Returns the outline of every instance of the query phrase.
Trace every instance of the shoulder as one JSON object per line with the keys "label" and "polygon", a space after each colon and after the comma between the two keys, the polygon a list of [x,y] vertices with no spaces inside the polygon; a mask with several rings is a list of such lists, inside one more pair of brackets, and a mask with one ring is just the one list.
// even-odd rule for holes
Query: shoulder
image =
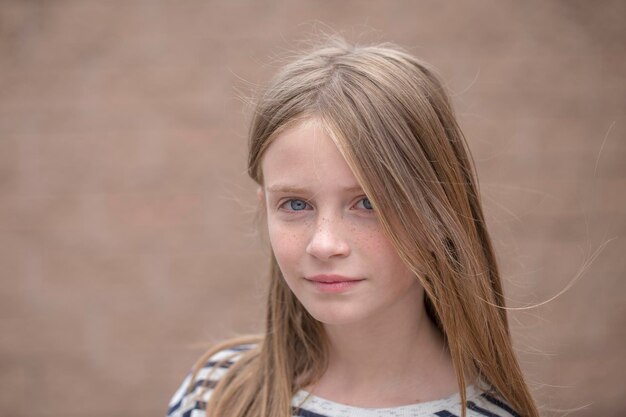
{"label": "shoulder", "polygon": [[466,403],[467,417],[521,417],[502,397],[492,390],[482,390],[474,389],[472,393],[468,397]]}
{"label": "shoulder", "polygon": [[254,348],[255,344],[241,344],[220,350],[215,353],[210,354],[187,374],[182,383],[173,396],[169,403],[167,417],[204,417],[205,413],[206,405],[217,382],[227,373],[228,369],[248,351]]}

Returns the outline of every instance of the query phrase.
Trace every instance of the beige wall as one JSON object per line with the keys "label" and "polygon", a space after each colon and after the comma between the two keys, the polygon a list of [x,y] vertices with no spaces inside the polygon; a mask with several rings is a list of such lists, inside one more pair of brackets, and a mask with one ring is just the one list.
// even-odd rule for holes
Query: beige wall
{"label": "beige wall", "polygon": [[340,31],[352,39],[397,41],[439,68],[454,93],[458,113],[475,156],[490,225],[502,264],[511,307],[519,308],[548,300],[579,277],[568,291],[543,306],[511,313],[516,346],[539,401],[547,409],[577,409],[575,416],[621,416],[626,414],[625,369],[625,281],[626,134],[626,2],[573,2],[303,1],[299,2],[245,1],[1,1],[0,6],[0,399],[0,416],[161,416],[174,389],[209,342],[260,329],[264,306],[265,248],[254,231],[254,185],[245,177],[246,120],[243,95],[268,78],[276,68],[273,58],[317,30]]}

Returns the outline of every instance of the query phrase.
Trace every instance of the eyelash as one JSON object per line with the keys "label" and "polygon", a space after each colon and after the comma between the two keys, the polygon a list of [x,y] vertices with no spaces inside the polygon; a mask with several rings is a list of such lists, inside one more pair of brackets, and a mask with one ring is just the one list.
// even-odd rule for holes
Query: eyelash
{"label": "eyelash", "polygon": [[[304,211],[310,208],[310,204],[306,200],[293,198],[285,201],[280,204],[279,208],[289,212],[295,213],[296,212]],[[359,199],[353,207],[357,205],[362,202],[367,201],[371,208],[367,208],[364,203],[362,208],[363,210],[372,211],[374,210],[371,203],[367,197],[364,197]],[[284,206],[290,205],[294,202],[299,202],[304,203],[305,207],[299,210],[293,209],[293,206],[288,208]]]}

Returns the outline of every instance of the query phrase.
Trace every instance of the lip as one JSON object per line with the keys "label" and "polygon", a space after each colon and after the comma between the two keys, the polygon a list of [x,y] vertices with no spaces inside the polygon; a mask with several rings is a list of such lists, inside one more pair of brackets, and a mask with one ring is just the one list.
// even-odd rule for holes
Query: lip
{"label": "lip", "polygon": [[338,275],[329,275],[323,274],[304,278],[321,291],[328,293],[337,293],[346,291],[356,286],[361,282],[365,280],[364,279],[349,277]]}

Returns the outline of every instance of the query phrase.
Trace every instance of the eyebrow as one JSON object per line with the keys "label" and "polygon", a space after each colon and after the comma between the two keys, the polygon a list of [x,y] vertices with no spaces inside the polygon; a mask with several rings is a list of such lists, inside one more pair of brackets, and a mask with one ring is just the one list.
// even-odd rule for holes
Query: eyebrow
{"label": "eyebrow", "polygon": [[[268,192],[277,193],[289,193],[300,194],[310,192],[309,188],[303,187],[299,187],[286,184],[277,184],[265,188]],[[347,192],[363,192],[362,187],[359,185],[354,186],[342,188],[342,191]]]}

